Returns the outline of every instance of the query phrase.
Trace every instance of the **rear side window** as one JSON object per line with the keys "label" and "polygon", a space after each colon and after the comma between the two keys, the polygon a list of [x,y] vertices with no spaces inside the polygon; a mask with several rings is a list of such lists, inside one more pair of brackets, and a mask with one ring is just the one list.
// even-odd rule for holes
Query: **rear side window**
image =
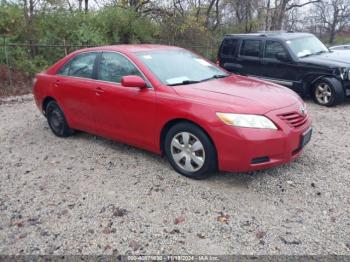
{"label": "rear side window", "polygon": [[223,56],[233,56],[235,54],[236,46],[237,48],[238,39],[225,39],[223,42],[222,46],[221,53]]}
{"label": "rear side window", "polygon": [[97,58],[97,53],[93,52],[89,52],[91,53],[86,53],[80,54],[70,60],[69,62],[62,66],[62,67],[58,72],[58,74],[62,75],[78,77],[87,78],[93,78],[93,72],[96,56]]}
{"label": "rear side window", "polygon": [[242,43],[240,53],[241,56],[258,57],[259,57],[260,54],[261,42],[260,40],[243,40]]}
{"label": "rear side window", "polygon": [[276,55],[280,53],[286,55],[287,55],[287,53],[281,43],[276,41],[266,41],[265,50],[265,54],[264,56],[265,58],[276,59]]}

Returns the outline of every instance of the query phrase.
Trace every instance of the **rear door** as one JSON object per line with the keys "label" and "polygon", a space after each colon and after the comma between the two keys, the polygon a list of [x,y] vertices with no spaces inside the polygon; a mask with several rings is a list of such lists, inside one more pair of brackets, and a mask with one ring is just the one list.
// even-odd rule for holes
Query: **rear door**
{"label": "rear door", "polygon": [[59,70],[55,79],[55,90],[58,101],[61,107],[64,112],[68,122],[71,127],[82,130],[91,132],[95,132],[95,119],[94,104],[96,80],[94,80],[96,72],[96,59],[98,55],[98,52],[85,52],[77,55],[68,62]]}
{"label": "rear door", "polygon": [[240,66],[237,64],[236,59],[237,55],[237,51],[239,44],[239,39],[235,38],[225,38],[222,43],[220,48],[219,55],[218,60],[219,58],[219,65],[229,71],[235,73],[239,73]]}
{"label": "rear door", "polygon": [[242,39],[240,46],[240,49],[237,58],[237,63],[241,66],[240,71],[239,73],[244,75],[261,76],[263,75],[263,71],[261,66],[262,48],[262,41],[258,39]]}

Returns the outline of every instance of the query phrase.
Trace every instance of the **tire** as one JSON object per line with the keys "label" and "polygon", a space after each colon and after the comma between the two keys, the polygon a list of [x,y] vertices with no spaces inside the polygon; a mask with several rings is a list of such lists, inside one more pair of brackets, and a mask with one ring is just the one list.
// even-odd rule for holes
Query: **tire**
{"label": "tire", "polygon": [[73,130],[69,128],[64,115],[62,111],[58,105],[56,101],[50,101],[47,105],[45,110],[49,126],[52,131],[56,136],[61,137],[67,137],[73,134]]}
{"label": "tire", "polygon": [[320,105],[329,107],[334,106],[343,102],[345,98],[345,95],[343,87],[341,82],[338,80],[334,78],[325,77],[316,82],[312,90],[312,96],[315,102]]}
{"label": "tire", "polygon": [[179,173],[187,177],[195,179],[202,179],[206,178],[217,169],[217,155],[215,147],[206,133],[199,127],[191,123],[186,122],[182,122],[173,126],[167,133],[165,137],[164,150],[169,161],[173,168]]}

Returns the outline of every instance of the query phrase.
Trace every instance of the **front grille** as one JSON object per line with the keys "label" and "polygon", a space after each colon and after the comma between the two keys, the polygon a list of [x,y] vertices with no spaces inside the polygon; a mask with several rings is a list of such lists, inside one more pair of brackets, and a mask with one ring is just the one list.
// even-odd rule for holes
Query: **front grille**
{"label": "front grille", "polygon": [[307,122],[308,116],[306,115],[302,115],[296,112],[289,112],[291,113],[287,113],[279,115],[280,118],[284,121],[290,126],[296,128],[300,127],[301,126]]}

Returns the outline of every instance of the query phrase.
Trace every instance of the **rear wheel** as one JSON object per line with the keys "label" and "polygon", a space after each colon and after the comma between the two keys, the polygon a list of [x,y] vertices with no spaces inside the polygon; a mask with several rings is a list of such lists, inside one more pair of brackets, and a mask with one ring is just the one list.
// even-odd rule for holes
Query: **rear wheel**
{"label": "rear wheel", "polygon": [[315,83],[313,90],[313,98],[316,103],[321,105],[331,107],[329,106],[334,106],[344,101],[345,95],[344,90],[341,82],[338,80],[334,78],[323,78]]}
{"label": "rear wheel", "polygon": [[168,159],[173,168],[179,173],[185,176],[196,179],[202,179],[208,177],[210,173],[216,170],[217,163],[216,156],[216,151],[214,146],[205,132],[197,126],[191,123],[183,122],[172,127],[168,132],[165,139],[165,152]]}
{"label": "rear wheel", "polygon": [[66,137],[70,136],[73,132],[73,130],[69,128],[64,115],[62,111],[56,101],[50,101],[47,105],[45,110],[49,126],[54,134],[59,137]]}

